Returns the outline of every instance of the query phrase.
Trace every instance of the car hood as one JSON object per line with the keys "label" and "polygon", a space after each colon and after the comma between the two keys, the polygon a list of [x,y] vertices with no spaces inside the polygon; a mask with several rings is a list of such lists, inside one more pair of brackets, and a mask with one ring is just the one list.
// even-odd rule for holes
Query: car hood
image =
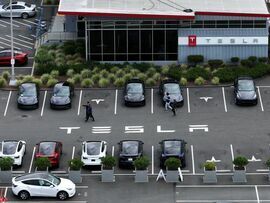
{"label": "car hood", "polygon": [[38,102],[37,97],[31,97],[19,96],[18,98],[18,102],[22,104],[36,104]]}
{"label": "car hood", "polygon": [[51,103],[56,104],[66,104],[70,102],[70,98],[68,97],[62,97],[52,96],[51,99]]}
{"label": "car hood", "polygon": [[[175,99],[177,101],[175,102],[179,102],[183,101],[183,96],[180,94],[170,94],[170,100],[172,103]],[[164,95],[163,100],[166,101],[166,95]]]}
{"label": "car hood", "polygon": [[237,95],[238,93],[238,98],[243,99],[255,99],[256,97],[256,92],[254,91],[238,91]]}
{"label": "car hood", "polygon": [[67,188],[65,189],[75,188],[75,185],[71,180],[63,178],[60,178],[61,180],[60,184],[57,186],[60,188]]}
{"label": "car hood", "polygon": [[126,100],[131,101],[142,101],[144,98],[143,94],[139,93],[134,93],[132,94],[127,94],[125,97]]}

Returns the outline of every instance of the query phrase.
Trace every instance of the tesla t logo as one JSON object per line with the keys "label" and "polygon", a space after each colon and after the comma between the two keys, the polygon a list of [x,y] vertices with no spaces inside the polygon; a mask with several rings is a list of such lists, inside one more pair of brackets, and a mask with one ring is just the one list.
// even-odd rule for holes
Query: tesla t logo
{"label": "tesla t logo", "polygon": [[191,35],[189,36],[188,37],[188,46],[196,46],[197,42],[196,37],[196,35]]}

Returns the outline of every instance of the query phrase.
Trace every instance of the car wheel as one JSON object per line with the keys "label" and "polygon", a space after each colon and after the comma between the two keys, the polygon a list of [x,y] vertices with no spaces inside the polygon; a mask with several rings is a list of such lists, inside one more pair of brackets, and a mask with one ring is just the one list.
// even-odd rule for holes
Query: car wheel
{"label": "car wheel", "polygon": [[22,13],[21,17],[24,19],[26,19],[30,16],[26,13]]}
{"label": "car wheel", "polygon": [[58,192],[57,197],[59,200],[65,200],[69,197],[68,196],[67,192],[63,191],[59,191],[61,192]]}
{"label": "car wheel", "polygon": [[18,195],[21,200],[26,200],[30,198],[30,196],[29,192],[25,191],[23,191],[19,192],[19,195]]}

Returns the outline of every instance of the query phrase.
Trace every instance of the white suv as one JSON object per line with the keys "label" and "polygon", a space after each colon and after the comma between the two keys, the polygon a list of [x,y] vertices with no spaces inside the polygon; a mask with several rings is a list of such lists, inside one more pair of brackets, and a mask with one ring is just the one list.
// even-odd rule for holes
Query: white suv
{"label": "white suv", "polygon": [[75,195],[76,192],[75,185],[71,180],[58,177],[49,173],[45,172],[46,173],[31,173],[15,177],[12,180],[12,190],[13,194],[17,196],[22,200],[26,200],[32,196],[45,197],[56,197],[61,200],[64,200]]}
{"label": "white suv", "polygon": [[107,143],[104,141],[86,141],[82,143],[82,150],[81,161],[85,164],[83,165],[88,166],[101,165],[101,158],[106,156],[107,150]]}
{"label": "white suv", "polygon": [[13,164],[17,166],[21,166],[22,164],[24,153],[25,155],[26,142],[21,140],[20,141],[12,140],[8,140],[0,142],[0,157],[9,157],[13,159],[14,161],[14,163]]}

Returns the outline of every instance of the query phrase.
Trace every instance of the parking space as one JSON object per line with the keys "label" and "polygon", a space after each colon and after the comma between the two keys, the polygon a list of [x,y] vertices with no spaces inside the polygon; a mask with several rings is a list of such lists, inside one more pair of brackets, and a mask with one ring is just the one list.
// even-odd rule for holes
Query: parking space
{"label": "parking space", "polygon": [[264,87],[266,86],[262,87],[259,88],[262,100],[262,103],[264,111],[268,111],[269,113],[270,109],[270,86],[268,87]]}

